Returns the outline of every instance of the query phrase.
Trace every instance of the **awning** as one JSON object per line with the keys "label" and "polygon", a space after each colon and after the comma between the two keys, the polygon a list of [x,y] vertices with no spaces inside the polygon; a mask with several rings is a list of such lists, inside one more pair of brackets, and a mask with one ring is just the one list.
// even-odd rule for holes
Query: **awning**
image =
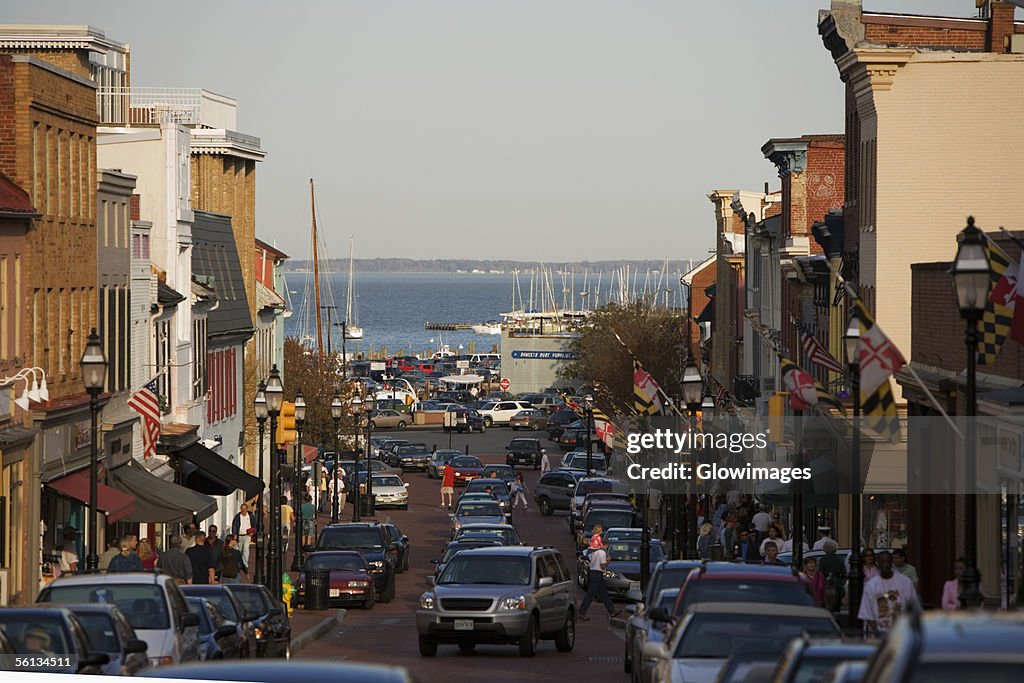
{"label": "awning", "polygon": [[228,495],[242,489],[246,498],[252,498],[262,491],[264,486],[260,479],[246,472],[200,443],[195,443],[175,453],[187,462],[184,468],[186,486],[192,490],[211,495]]}
{"label": "awning", "polygon": [[303,458],[305,463],[309,463],[317,459],[319,454],[319,450],[317,447],[309,445],[303,445],[302,448]]}
{"label": "awning", "polygon": [[711,298],[695,319],[695,322],[700,323],[709,322],[713,322],[714,306],[714,300]]}
{"label": "awning", "polygon": [[475,374],[467,374],[465,375],[452,375],[440,378],[438,381],[442,383],[458,385],[467,385],[480,384],[486,380],[483,376]]}
{"label": "awning", "polygon": [[[98,482],[97,487],[97,508],[106,514],[108,523],[113,523],[126,518],[136,510],[136,500],[134,496]],[[50,481],[46,485],[59,492],[89,505],[90,501],[90,469],[83,469],[69,475]]]}
{"label": "awning", "polygon": [[217,501],[213,498],[163,480],[151,474],[144,468],[131,461],[127,464],[111,470],[108,474],[111,485],[119,490],[135,496],[135,510],[124,518],[131,522],[156,522],[167,523],[192,521],[193,515],[200,521],[212,516],[218,509]]}

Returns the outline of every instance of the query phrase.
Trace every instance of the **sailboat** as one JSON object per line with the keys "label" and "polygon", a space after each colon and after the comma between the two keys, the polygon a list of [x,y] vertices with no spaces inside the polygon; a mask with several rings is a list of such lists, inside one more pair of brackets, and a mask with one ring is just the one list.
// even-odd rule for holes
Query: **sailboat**
{"label": "sailboat", "polygon": [[362,328],[358,324],[355,310],[354,309],[354,240],[350,234],[350,247],[349,270],[348,282],[346,298],[346,310],[345,319],[347,322],[345,329],[345,335],[346,339],[362,339],[364,333]]}

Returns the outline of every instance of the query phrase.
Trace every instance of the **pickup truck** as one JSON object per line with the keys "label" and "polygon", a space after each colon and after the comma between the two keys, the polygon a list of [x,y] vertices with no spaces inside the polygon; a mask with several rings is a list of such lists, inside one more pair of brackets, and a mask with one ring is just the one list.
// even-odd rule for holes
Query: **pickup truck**
{"label": "pickup truck", "polygon": [[506,464],[514,468],[516,464],[525,465],[532,465],[535,470],[540,468],[541,460],[544,450],[539,439],[531,438],[514,438],[506,448],[507,453],[506,460]]}

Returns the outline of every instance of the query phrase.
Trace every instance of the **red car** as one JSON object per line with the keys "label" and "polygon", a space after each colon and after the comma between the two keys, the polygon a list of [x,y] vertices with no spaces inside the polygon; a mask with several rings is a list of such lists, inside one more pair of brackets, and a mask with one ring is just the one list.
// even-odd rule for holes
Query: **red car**
{"label": "red car", "polygon": [[693,604],[708,602],[770,603],[814,607],[814,601],[809,582],[792,571],[791,567],[783,565],[742,564],[722,562],[704,562],[700,569],[690,573],[681,587],[671,617],[678,618]]}
{"label": "red car", "polygon": [[375,603],[374,581],[364,557],[357,551],[316,551],[307,555],[303,568],[298,577],[297,587],[299,603],[304,600],[305,590],[305,572],[313,568],[326,568],[330,570],[329,600],[330,604],[357,602],[365,609],[371,609]]}
{"label": "red car", "polygon": [[469,481],[482,477],[483,465],[478,457],[466,455],[462,455],[452,459],[450,463],[455,472],[455,482],[456,486],[465,486]]}

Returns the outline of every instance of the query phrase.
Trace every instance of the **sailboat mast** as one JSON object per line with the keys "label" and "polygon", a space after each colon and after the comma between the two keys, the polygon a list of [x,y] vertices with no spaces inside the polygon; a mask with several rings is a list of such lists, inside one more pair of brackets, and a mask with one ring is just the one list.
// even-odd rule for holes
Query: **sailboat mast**
{"label": "sailboat mast", "polygon": [[322,320],[319,272],[318,249],[318,240],[315,209],[315,204],[314,181],[310,177],[311,203],[312,231],[312,254],[314,273],[314,284],[316,315],[317,341],[317,348],[318,356],[322,356],[323,352]]}

